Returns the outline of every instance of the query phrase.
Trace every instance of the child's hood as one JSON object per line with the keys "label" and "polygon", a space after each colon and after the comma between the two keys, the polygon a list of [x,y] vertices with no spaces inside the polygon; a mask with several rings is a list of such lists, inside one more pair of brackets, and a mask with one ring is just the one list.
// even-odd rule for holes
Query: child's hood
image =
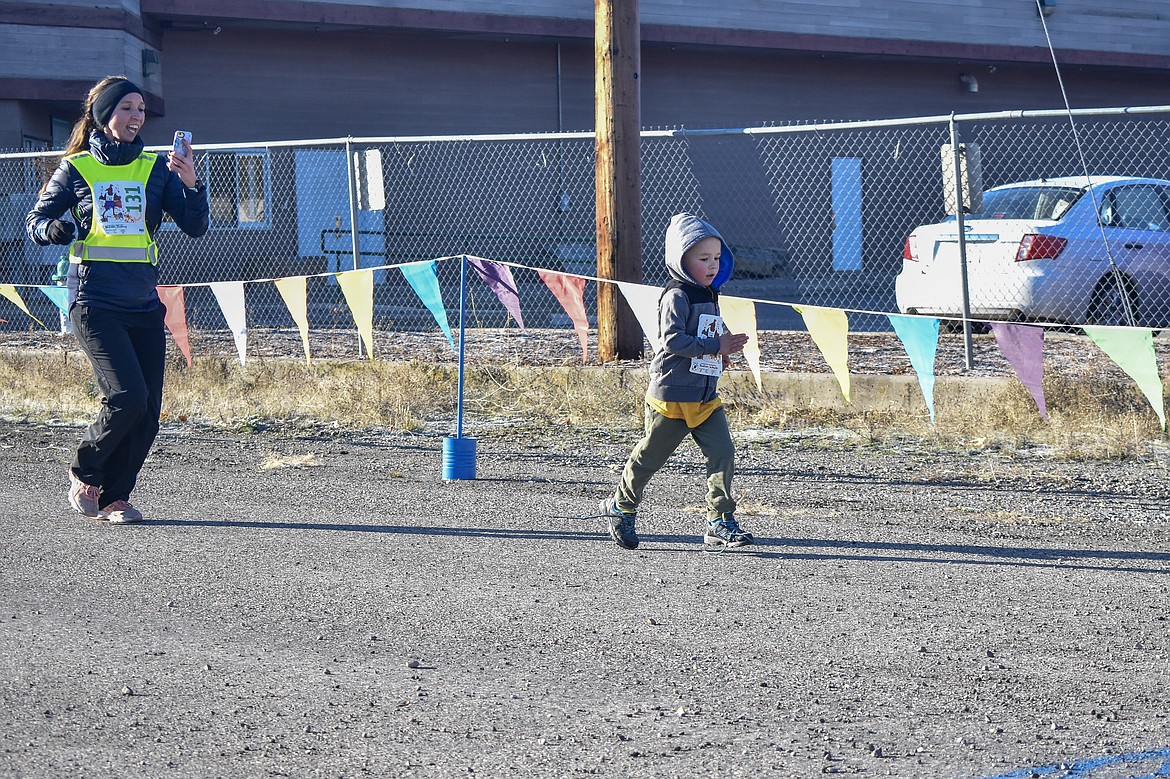
{"label": "child's hood", "polygon": [[683,254],[690,248],[703,239],[710,237],[718,238],[722,247],[719,270],[710,286],[717,290],[732,276],[734,261],[732,252],[717,230],[707,222],[699,217],[688,213],[681,213],[673,216],[666,231],[665,246],[665,262],[670,276],[677,281],[693,285],[698,283],[686,273],[682,265]]}

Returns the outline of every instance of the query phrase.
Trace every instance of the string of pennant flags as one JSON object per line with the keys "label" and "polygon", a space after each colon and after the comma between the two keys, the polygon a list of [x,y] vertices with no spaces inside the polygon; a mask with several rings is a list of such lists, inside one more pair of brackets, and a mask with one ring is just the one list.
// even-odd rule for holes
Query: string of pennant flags
{"label": "string of pennant flags", "polygon": [[[310,361],[307,285],[309,277],[335,277],[351,313],[367,355],[374,360],[373,328],[375,271],[397,269],[433,317],[454,350],[455,344],[438,282],[437,262],[459,260],[468,263],[524,331],[520,294],[512,273],[512,267],[536,273],[564,309],[581,344],[583,364],[588,360],[589,324],[583,296],[587,282],[616,284],[652,346],[657,342],[657,309],[662,287],[613,280],[464,255],[330,273],[241,281],[208,282],[158,286],[159,297],[167,307],[166,325],[189,367],[192,363],[184,298],[184,287],[210,286],[233,336],[241,365],[246,365],[247,331],[244,284],[274,283],[299,331],[306,362]],[[848,368],[848,310],[721,295],[720,308],[727,330],[750,336],[743,352],[758,387],[762,388],[755,305],[788,305],[801,315],[808,332],[838,382],[846,402],[850,402],[850,376]],[[1158,369],[1151,329],[1085,325],[1087,336],[1137,384],[1166,430],[1163,384]],[[1037,405],[1041,418],[1049,420],[1043,389],[1043,326],[1006,322],[988,322],[999,349]],[[858,312],[887,316],[912,365],[933,425],[934,421],[935,360],[940,326],[939,318],[881,312]],[[44,327],[30,311],[16,287],[36,288],[67,314],[67,289],[61,286],[0,284],[0,294]]]}

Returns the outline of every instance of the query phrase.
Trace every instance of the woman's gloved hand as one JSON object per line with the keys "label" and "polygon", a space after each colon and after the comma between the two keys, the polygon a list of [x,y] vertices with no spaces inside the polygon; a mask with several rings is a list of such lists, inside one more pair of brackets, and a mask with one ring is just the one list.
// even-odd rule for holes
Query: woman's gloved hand
{"label": "woman's gloved hand", "polygon": [[76,231],[75,225],[71,222],[62,220],[54,220],[47,227],[45,231],[45,236],[52,244],[59,245],[67,245],[73,242],[75,237]]}

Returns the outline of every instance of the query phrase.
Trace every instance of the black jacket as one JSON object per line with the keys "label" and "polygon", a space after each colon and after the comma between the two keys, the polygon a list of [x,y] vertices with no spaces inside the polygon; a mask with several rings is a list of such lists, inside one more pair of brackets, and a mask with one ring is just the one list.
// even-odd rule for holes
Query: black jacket
{"label": "black jacket", "polygon": [[[156,267],[147,263],[93,262],[70,266],[68,281],[70,300],[83,305],[127,311],[151,311],[158,307]],[[206,234],[209,224],[209,202],[203,184],[194,191],[187,189],[177,175],[166,167],[166,155],[160,153],[151,171],[146,188],[146,227],[151,236],[155,237],[165,211],[182,231],[193,238]],[[32,240],[41,245],[49,245],[44,231],[52,221],[70,216],[77,227],[77,239],[84,239],[88,234],[92,220],[93,203],[89,185],[68,160],[63,159],[26,219],[26,231]],[[144,151],[141,139],[128,143],[112,141],[98,130],[90,135],[90,152],[101,164],[124,165],[132,162]]]}

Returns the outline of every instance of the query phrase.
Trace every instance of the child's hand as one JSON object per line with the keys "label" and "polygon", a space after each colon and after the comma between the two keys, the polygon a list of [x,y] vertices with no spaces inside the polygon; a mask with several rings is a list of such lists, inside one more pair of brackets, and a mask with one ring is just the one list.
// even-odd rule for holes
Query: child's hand
{"label": "child's hand", "polygon": [[719,336],[720,349],[718,353],[721,355],[728,355],[742,351],[743,347],[748,343],[749,337],[745,334],[741,334],[725,333]]}

